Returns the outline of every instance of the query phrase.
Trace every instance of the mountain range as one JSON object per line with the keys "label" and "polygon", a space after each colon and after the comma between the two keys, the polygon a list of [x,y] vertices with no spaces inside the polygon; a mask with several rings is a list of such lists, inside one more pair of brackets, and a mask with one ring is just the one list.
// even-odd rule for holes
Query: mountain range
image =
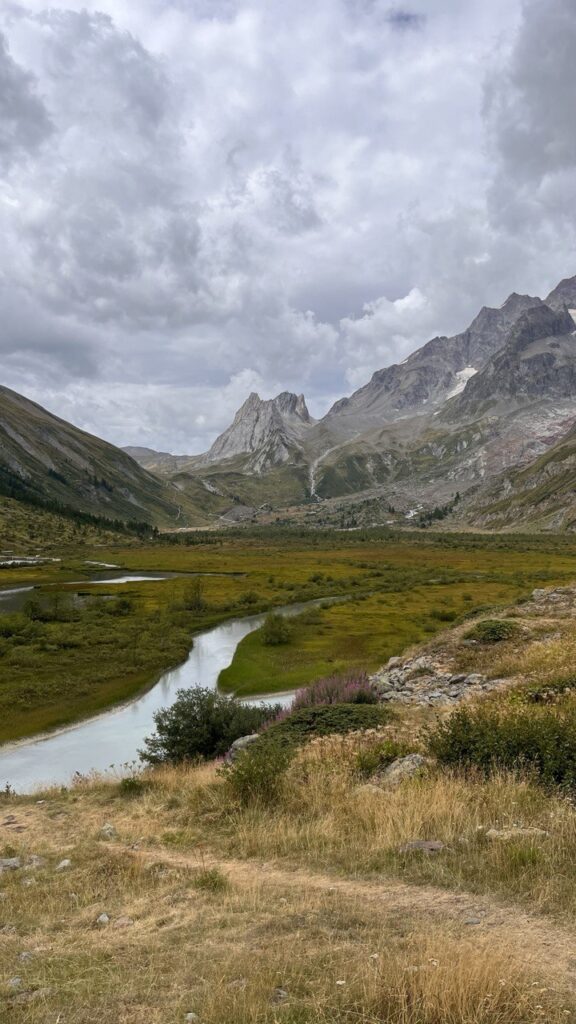
{"label": "mountain range", "polygon": [[[310,416],[303,396],[285,393],[265,402],[252,393],[236,414],[234,421],[203,456],[173,456],[140,449],[126,449],[144,467],[174,481],[184,493],[196,493],[199,484],[224,501],[245,502],[251,509],[266,503],[278,508],[343,499],[385,497],[386,503],[411,518],[416,510],[448,505],[456,493],[465,497],[461,509],[474,521],[504,525],[527,521],[532,503],[515,500],[507,516],[501,510],[489,511],[526,485],[535,499],[538,488],[528,487],[526,471],[532,465],[539,480],[541,459],[549,461],[557,443],[562,454],[569,448],[576,416],[576,277],[566,278],[545,298],[514,293],[498,308],[483,307],[465,331],[451,337],[435,337],[401,363],[376,371],[368,383],[337,403],[318,421]],[[534,522],[560,529],[571,516],[569,487],[562,502],[534,510]]]}
{"label": "mountain range", "polygon": [[576,276],[565,279],[545,298],[514,293],[498,308],[483,307],[467,329],[452,337],[436,336],[402,362],[377,370],[367,384],[337,402],[320,420],[310,416],[304,396],[286,392],[266,401],[251,393],[230,424],[204,455],[175,455],[140,447],[117,448],[63,421],[17,393],[0,387],[0,493],[43,503],[50,502],[110,518],[137,519],[172,528],[266,517],[279,518],[296,510],[318,522],[338,522],[338,510],[360,503],[379,521],[392,513],[394,522],[425,516],[432,510],[449,510],[453,520],[487,528],[571,528],[576,518]]}

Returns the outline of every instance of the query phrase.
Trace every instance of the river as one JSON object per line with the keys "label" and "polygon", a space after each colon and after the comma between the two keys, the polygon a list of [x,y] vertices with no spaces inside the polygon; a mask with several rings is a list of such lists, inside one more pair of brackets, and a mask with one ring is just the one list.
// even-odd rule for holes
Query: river
{"label": "river", "polygon": [[[231,663],[237,646],[243,638],[262,624],[265,615],[261,614],[232,620],[195,636],[188,658],[180,666],[165,673],[153,687],[136,699],[72,726],[42,736],[0,746],[0,789],[8,784],[19,793],[29,792],[40,787],[69,784],[75,773],[104,772],[114,768],[120,772],[127,763],[137,760],[144,738],[154,730],[153,716],[155,711],[172,703],[178,689],[194,686],[216,688],[220,672]],[[251,702],[266,700],[285,705],[291,701],[292,693],[269,695],[260,695]],[[134,581],[143,577],[133,574],[104,580],[82,581],[82,585]],[[297,614],[305,605],[293,605],[279,610],[288,615]],[[148,574],[145,579],[166,577]]]}

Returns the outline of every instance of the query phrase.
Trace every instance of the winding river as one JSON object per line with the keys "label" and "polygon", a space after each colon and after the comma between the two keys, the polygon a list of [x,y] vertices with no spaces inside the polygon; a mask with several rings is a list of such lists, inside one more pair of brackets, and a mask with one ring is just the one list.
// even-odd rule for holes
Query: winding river
{"label": "winding river", "polygon": [[[231,663],[237,646],[243,638],[262,624],[265,614],[231,620],[194,636],[193,645],[186,661],[176,668],[164,673],[153,687],[136,699],[72,726],[41,736],[0,747],[0,789],[8,784],[20,794],[51,785],[67,785],[75,773],[104,772],[114,767],[119,771],[126,763],[136,760],[144,738],[154,730],[153,716],[155,711],[172,703],[178,689],[194,686],[216,688],[220,672]],[[128,574],[100,580],[82,581],[82,585],[109,584],[147,579],[163,579],[176,574]],[[276,703],[289,704],[292,694],[260,695],[254,702],[266,700]],[[1,591],[0,598],[4,601],[9,593],[20,602],[32,587]],[[293,605],[279,610],[288,615],[297,614],[305,605]]]}

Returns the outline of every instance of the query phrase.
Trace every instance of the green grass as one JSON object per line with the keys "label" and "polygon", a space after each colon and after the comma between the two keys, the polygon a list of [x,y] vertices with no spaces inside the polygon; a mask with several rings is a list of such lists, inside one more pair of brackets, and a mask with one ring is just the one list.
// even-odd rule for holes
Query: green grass
{"label": "green grass", "polygon": [[[351,600],[323,610],[321,624],[299,622],[293,643],[264,650],[253,635],[242,644],[224,687],[244,693],[269,692],[295,688],[317,677],[352,667],[375,669],[391,655],[437,632],[456,616],[479,606],[506,605],[537,586],[569,582],[576,577],[576,541],[572,538],[493,537],[478,535],[451,536],[419,533],[390,536],[385,530],[353,533],[266,529],[191,535],[172,543],[119,542],[99,535],[99,541],[63,535],[59,545],[57,522],[49,535],[50,553],[63,561],[45,566],[0,569],[0,585],[56,584],[64,591],[68,582],[89,577],[88,559],[115,563],[126,569],[222,573],[204,579],[205,610],[195,613],[181,610],[187,578],[110,587],[110,596],[130,595],[134,605],[126,616],[113,616],[89,606],[75,622],[44,624],[38,634],[24,634],[21,642],[5,644],[0,657],[0,740],[12,739],[74,721],[136,694],[186,657],[194,633],[228,619],[298,602],[351,596]],[[28,551],[41,550],[40,538],[33,538]]]}
{"label": "green grass", "polygon": [[238,645],[232,664],[220,674],[219,685],[223,690],[243,696],[259,693],[271,693],[300,688],[321,677],[355,668],[374,672],[391,657],[445,629],[449,623],[479,605],[516,601],[523,587],[511,580],[505,587],[498,583],[487,581],[470,585],[464,590],[461,584],[429,585],[349,600],[323,609],[313,618],[306,614],[291,620],[292,632],[288,643],[272,646],[263,643],[262,628],[250,634]]}

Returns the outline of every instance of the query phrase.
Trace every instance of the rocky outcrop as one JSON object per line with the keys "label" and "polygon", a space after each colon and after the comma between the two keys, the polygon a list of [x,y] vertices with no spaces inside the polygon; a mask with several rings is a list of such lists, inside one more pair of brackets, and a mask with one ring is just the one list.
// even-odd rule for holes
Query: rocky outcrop
{"label": "rocky outcrop", "polygon": [[209,451],[201,460],[205,463],[219,462],[245,455],[251,455],[250,466],[253,472],[259,473],[288,461],[300,450],[303,439],[313,422],[307,408],[304,396],[285,392],[265,402],[256,393],[252,393],[237,413],[231,426],[217,438]]}
{"label": "rocky outcrop", "polygon": [[485,676],[477,673],[467,674],[455,674],[446,670],[442,663],[427,655],[406,659],[391,658],[385,667],[369,678],[379,694],[379,699],[384,702],[395,701],[406,704],[434,705],[451,704],[502,686],[505,681],[501,679],[489,679]]}

